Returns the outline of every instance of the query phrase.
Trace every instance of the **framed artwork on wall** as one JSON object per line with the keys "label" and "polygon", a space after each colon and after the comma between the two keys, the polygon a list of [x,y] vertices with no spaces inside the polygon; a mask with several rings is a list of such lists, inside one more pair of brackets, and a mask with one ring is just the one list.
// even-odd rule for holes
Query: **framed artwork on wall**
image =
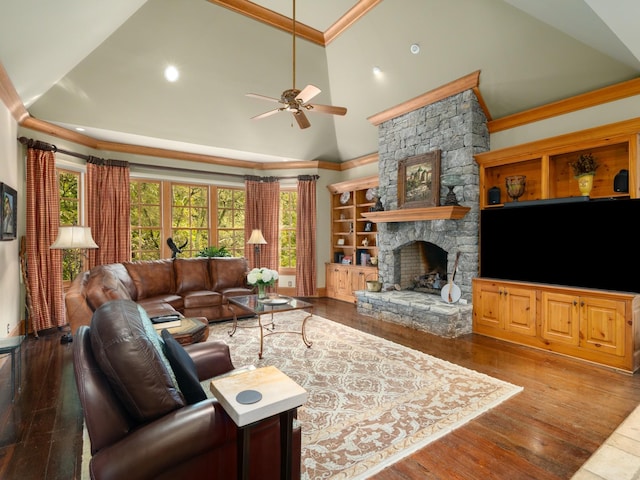
{"label": "framed artwork on wall", "polygon": [[440,189],[440,162],[441,150],[437,150],[405,159],[399,162],[398,181],[398,208],[434,207],[439,205]]}
{"label": "framed artwork on wall", "polygon": [[17,194],[16,190],[3,183],[0,183],[0,197],[2,201],[2,207],[0,213],[0,240],[12,240],[16,239],[17,233]]}

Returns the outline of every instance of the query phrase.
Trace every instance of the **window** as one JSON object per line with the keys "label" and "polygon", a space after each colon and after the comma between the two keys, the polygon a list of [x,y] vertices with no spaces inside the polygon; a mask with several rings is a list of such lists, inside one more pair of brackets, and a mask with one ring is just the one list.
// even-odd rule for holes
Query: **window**
{"label": "window", "polygon": [[162,209],[161,182],[145,180],[130,180],[130,192],[131,254],[132,260],[152,260],[161,258],[161,231],[162,222],[161,215]]}
{"label": "window", "polygon": [[[199,251],[209,246],[225,247],[233,257],[244,257],[246,244],[244,232],[246,193],[243,187],[220,187],[213,185],[178,183],[153,179],[131,178],[130,186],[131,261],[167,258],[172,254],[165,242],[170,236],[178,247],[184,246],[180,257],[195,257]],[[296,251],[297,193],[294,188],[280,192],[280,270],[296,270]],[[58,169],[60,200],[60,225],[82,224],[83,212],[83,173]],[[82,266],[65,254],[63,261],[63,279],[70,280],[74,272],[81,271]]]}
{"label": "window", "polygon": [[209,187],[201,185],[172,184],[171,235],[175,244],[181,247],[185,245],[182,249],[181,257],[195,257],[198,252],[209,245]]}
{"label": "window", "polygon": [[217,190],[217,207],[216,212],[217,230],[217,247],[225,246],[233,257],[243,257],[245,254],[245,238],[244,234],[245,214],[245,201],[246,197],[244,189],[222,188],[220,186]]}
{"label": "window", "polygon": [[295,269],[296,265],[296,237],[297,215],[297,191],[289,190],[282,190],[280,193],[280,232],[280,269]]}
{"label": "window", "polygon": [[[81,224],[80,220],[81,206],[80,202],[81,198],[80,194],[81,188],[81,176],[79,172],[57,169],[58,184],[60,204],[60,226],[71,226]],[[82,270],[83,257],[69,250],[62,250],[62,277],[65,282],[73,280],[74,275]]]}

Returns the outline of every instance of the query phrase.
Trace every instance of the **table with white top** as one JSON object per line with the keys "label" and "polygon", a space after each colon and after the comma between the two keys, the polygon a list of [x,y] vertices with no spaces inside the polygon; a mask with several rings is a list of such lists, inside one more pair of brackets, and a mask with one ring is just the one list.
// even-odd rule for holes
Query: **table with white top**
{"label": "table with white top", "polygon": [[[270,366],[242,372],[238,374],[212,379],[210,386],[211,391],[238,427],[238,479],[249,479],[250,437],[249,432],[251,427],[266,419],[278,415],[280,419],[281,454],[280,465],[281,479],[291,479],[291,473],[293,422],[297,408],[305,403],[307,398],[306,390],[274,366]],[[252,403],[242,403],[244,399]]]}

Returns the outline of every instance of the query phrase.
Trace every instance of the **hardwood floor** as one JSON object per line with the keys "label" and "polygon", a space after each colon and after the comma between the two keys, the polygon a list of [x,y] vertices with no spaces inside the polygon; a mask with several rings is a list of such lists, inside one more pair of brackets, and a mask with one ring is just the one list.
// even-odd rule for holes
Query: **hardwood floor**
{"label": "hardwood floor", "polygon": [[[444,339],[385,323],[357,314],[355,305],[325,298],[312,300],[317,314],[457,364],[524,387],[524,391],[421,450],[375,475],[375,480],[438,479],[534,479],[538,480],[569,479],[623,420],[640,403],[640,376],[624,374],[583,362],[473,334],[457,339]],[[0,479],[79,479],[80,455],[82,447],[82,415],[74,381],[71,351],[72,344],[60,344],[61,331],[35,339],[31,338],[24,345],[22,394],[11,404],[8,361],[0,371]]]}

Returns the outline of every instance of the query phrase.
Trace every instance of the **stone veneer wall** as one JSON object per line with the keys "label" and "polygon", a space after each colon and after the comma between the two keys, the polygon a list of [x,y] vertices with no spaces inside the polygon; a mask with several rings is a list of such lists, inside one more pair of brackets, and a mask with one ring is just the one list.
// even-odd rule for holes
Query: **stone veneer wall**
{"label": "stone veneer wall", "polygon": [[448,191],[446,184],[455,184],[454,192],[461,206],[472,207],[463,219],[457,220],[435,220],[393,223],[378,223],[379,274],[386,290],[401,281],[399,249],[417,240],[432,242],[448,252],[448,269],[450,273],[455,260],[456,251],[461,251],[455,282],[461,289],[463,299],[471,303],[472,293],[471,279],[478,273],[479,199],[479,169],[472,155],[489,150],[489,134],[485,115],[473,91],[468,90],[382,123],[379,127],[379,193],[385,210],[396,210],[398,203],[398,164],[400,160],[434,150],[441,149],[441,171],[440,205],[442,205]]}

